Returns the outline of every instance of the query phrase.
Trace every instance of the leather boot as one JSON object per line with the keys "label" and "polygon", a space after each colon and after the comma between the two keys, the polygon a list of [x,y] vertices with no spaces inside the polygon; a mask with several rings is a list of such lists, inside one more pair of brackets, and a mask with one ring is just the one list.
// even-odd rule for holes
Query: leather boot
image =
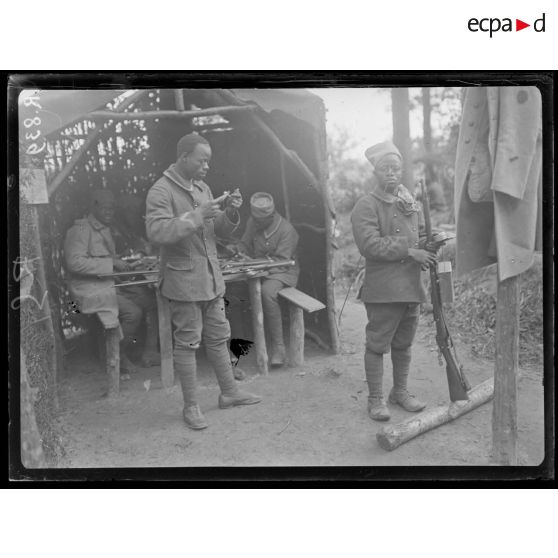
{"label": "leather boot", "polygon": [[391,356],[393,367],[393,374],[394,386],[389,395],[388,399],[390,403],[399,405],[405,410],[409,412],[418,412],[423,410],[427,405],[408,392],[407,387],[407,382],[409,373],[411,358],[411,349],[392,349]]}
{"label": "leather boot", "polygon": [[206,353],[209,360],[215,371],[216,375],[221,391],[218,402],[221,409],[229,408],[235,406],[256,404],[262,400],[259,396],[243,391],[239,389],[234,378],[232,367],[228,350],[225,343],[216,346],[209,343],[206,346]]}
{"label": "leather boot", "polygon": [[373,420],[380,421],[385,421],[389,420],[391,416],[385,402],[385,399],[382,397],[368,397],[368,413],[369,417]]}
{"label": "leather boot", "polygon": [[208,424],[205,418],[201,412],[199,405],[194,405],[189,407],[185,407],[183,411],[183,415],[184,421],[188,427],[194,430],[199,430],[207,428]]}
{"label": "leather boot", "polygon": [[383,396],[383,391],[382,387],[383,379],[383,354],[377,353],[367,350],[365,353],[365,371],[369,390],[368,405],[368,415],[372,420],[381,421],[386,421],[390,419],[390,413],[386,406]]}
{"label": "leather boot", "polygon": [[238,389],[235,395],[228,395],[220,394],[218,399],[219,409],[225,409],[237,406],[250,405],[256,404],[261,402],[261,397]]}

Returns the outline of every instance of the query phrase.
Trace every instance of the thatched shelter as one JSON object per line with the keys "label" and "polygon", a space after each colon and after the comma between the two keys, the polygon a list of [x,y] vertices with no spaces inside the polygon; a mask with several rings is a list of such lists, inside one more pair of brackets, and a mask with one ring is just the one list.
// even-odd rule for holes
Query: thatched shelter
{"label": "thatched shelter", "polygon": [[[177,140],[186,133],[197,131],[210,141],[214,154],[207,180],[216,196],[228,189],[239,187],[246,201],[253,192],[263,190],[273,194],[279,211],[291,221],[300,234],[299,254],[301,266],[299,289],[326,304],[326,309],[307,316],[306,327],[313,339],[324,348],[338,352],[338,339],[336,327],[332,267],[332,238],[334,214],[327,190],[327,161],[324,105],[320,98],[304,90],[296,89],[146,89],[133,91],[111,90],[40,90],[41,128],[47,142],[44,158],[49,203],[39,207],[39,224],[51,310],[55,330],[62,343],[71,329],[72,313],[65,284],[62,248],[65,233],[74,221],[86,212],[89,192],[97,188],[109,188],[116,194],[135,194],[145,198],[148,190],[174,159]],[[243,223],[248,215],[248,203],[242,209]]]}

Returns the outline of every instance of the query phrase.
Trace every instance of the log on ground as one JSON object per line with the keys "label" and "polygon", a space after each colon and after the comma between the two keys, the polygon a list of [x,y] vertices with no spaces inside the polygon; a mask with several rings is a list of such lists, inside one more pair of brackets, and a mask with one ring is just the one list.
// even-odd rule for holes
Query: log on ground
{"label": "log on ground", "polygon": [[458,401],[429,409],[400,423],[383,427],[376,435],[379,445],[387,451],[391,451],[408,441],[443,424],[450,422],[476,408],[492,399],[494,392],[494,379],[489,379],[470,390],[468,401]]}

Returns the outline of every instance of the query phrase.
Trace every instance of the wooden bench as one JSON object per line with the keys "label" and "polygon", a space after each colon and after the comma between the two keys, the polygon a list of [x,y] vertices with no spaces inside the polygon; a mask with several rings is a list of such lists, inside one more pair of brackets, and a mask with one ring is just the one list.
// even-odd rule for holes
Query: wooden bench
{"label": "wooden bench", "polygon": [[304,340],[305,336],[304,315],[304,311],[311,313],[325,308],[325,305],[319,301],[293,287],[280,290],[278,295],[289,302],[290,337],[289,348],[289,366],[296,366],[304,364]]}

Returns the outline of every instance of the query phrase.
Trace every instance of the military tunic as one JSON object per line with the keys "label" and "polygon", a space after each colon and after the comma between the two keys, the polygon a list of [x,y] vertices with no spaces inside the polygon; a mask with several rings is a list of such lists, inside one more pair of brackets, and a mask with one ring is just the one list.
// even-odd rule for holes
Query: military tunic
{"label": "military tunic", "polygon": [[115,249],[113,240],[109,227],[103,224],[91,214],[85,219],[77,219],[66,235],[64,249],[69,290],[77,303],[80,311],[85,314],[97,314],[105,328],[113,328],[118,326],[118,304],[113,279],[98,279],[97,274],[113,273],[113,259],[115,255]]}
{"label": "military tunic", "polygon": [[276,213],[272,222],[266,230],[256,230],[254,219],[250,216],[240,243],[240,248],[253,258],[269,257],[273,259],[282,260],[295,259],[296,265],[291,267],[270,269],[267,278],[278,280],[289,287],[295,287],[297,283],[299,274],[299,266],[296,260],[296,253],[299,237],[293,226],[283,217]]}
{"label": "military tunic", "polygon": [[230,221],[224,211],[216,219],[204,220],[198,209],[201,204],[213,198],[210,187],[202,181],[195,181],[190,185],[171,166],[149,191],[147,198],[146,227],[148,239],[160,246],[160,285],[162,294],[171,300],[196,302],[207,301],[223,296],[225,287],[217,256],[216,236],[229,237],[239,225],[239,219],[235,222]]}
{"label": "military tunic", "polygon": [[171,301],[171,317],[174,327],[174,356],[178,359],[183,359],[183,351],[198,350],[203,337],[210,360],[230,366],[230,359],[226,343],[230,336],[230,327],[225,315],[224,295],[225,287],[217,256],[216,235],[227,238],[238,226],[241,218],[232,223],[224,211],[214,219],[203,219],[198,208],[203,203],[214,198],[209,186],[202,181],[186,182],[172,165],[149,191],[147,196],[146,227],[148,239],[160,246],[160,272],[159,285],[162,295]]}
{"label": "military tunic", "polygon": [[378,188],[361,198],[354,207],[351,217],[353,232],[358,249],[366,261],[365,277],[360,297],[364,303],[382,303],[395,302],[420,303],[425,301],[425,293],[421,278],[421,265],[409,256],[409,248],[423,248],[426,241],[424,222],[421,212],[415,212],[408,215],[399,207],[397,197]]}

